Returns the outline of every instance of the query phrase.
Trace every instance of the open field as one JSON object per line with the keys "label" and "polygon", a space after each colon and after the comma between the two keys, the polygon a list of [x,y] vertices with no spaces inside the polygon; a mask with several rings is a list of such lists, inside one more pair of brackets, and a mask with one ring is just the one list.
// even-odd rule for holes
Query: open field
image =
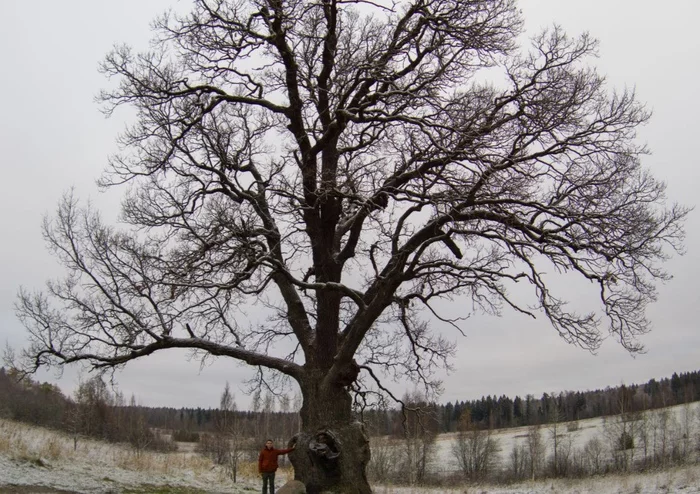
{"label": "open field", "polygon": [[75,449],[72,437],[60,433],[0,419],[0,486],[41,486],[71,492],[208,492],[250,492],[254,481],[240,481],[237,490],[232,489],[232,483],[221,469],[212,465],[210,460],[190,452],[162,453],[143,452],[138,454],[127,446],[111,444],[80,438]]}
{"label": "open field", "polygon": [[[221,468],[191,451],[168,453],[135,452],[127,446],[110,444],[80,438],[75,448],[72,438],[64,434],[0,419],[0,493],[55,493],[66,492],[89,493],[232,493],[237,494],[257,492],[260,488],[254,465],[244,465],[238,483],[234,484]],[[523,482],[507,485],[473,484],[458,481],[449,487],[427,488],[375,485],[375,492],[379,494],[436,494],[440,493],[479,494],[522,494],[547,493],[578,494],[615,494],[700,493],[700,465],[687,465],[641,474],[611,475],[578,480],[564,479]],[[562,435],[570,435],[575,447],[582,447],[589,440],[604,433],[611,418],[581,421],[574,427],[562,427]],[[457,467],[451,452],[455,434],[438,436],[434,469],[439,465],[454,478]],[[526,429],[509,429],[494,432],[500,447],[500,462],[506,462],[510,451],[525,439]],[[681,421],[689,411],[696,417],[697,404],[690,408],[677,407],[667,410],[676,421]],[[277,486],[282,485],[292,472],[279,471]],[[543,426],[543,435],[546,440],[547,428]]]}

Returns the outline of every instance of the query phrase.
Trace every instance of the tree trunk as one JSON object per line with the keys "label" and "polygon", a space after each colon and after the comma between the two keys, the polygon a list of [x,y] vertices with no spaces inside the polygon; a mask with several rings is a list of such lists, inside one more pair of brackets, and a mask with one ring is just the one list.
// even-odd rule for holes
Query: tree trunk
{"label": "tree trunk", "polygon": [[309,494],[328,492],[348,494],[368,494],[372,491],[366,477],[366,467],[370,457],[369,441],[362,424],[353,420],[351,409],[351,398],[347,390],[342,386],[322,393],[315,383],[306,381],[301,384],[303,399],[301,412],[302,430],[296,437],[296,450],[289,456],[295,470],[295,478],[304,483]]}

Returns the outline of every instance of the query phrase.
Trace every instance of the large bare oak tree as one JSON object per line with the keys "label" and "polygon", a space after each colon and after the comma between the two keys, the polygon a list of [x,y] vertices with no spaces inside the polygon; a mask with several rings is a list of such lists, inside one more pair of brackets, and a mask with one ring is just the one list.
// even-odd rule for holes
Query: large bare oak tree
{"label": "large bare oak tree", "polygon": [[[364,473],[370,452],[361,428],[353,422],[353,397],[367,389],[382,390],[381,378],[393,374],[431,384],[434,369],[447,363],[453,348],[443,330],[465,331],[464,321],[472,309],[498,314],[503,307],[546,317],[566,341],[595,350],[607,332],[633,353],[641,348],[636,336],[646,331],[645,306],[655,298],[654,282],[668,278],[658,263],[681,245],[686,208],[667,204],[663,186],[639,162],[647,150],[635,141],[635,132],[650,116],[631,91],[613,92],[587,62],[597,45],[587,34],[573,39],[555,27],[532,39],[530,48],[519,50],[522,23],[514,0],[415,0],[406,2],[321,0],[196,0],[189,16],[166,15],[155,22],[157,38],[150,52],[136,53],[122,45],[106,56],[102,68],[118,84],[100,96],[107,114],[123,104],[137,110],[136,122],[119,138],[124,151],[110,161],[102,186],[127,185],[120,230],[106,224],[69,194],[43,228],[47,243],[69,273],[42,293],[20,292],[17,311],[32,339],[24,354],[25,369],[79,362],[107,370],[173,347],[237,359],[261,370],[294,379],[301,388],[303,429],[292,457],[297,477],[313,492],[328,488],[360,493],[371,492]],[[575,313],[553,289],[545,273],[553,268],[569,276],[580,275],[599,288],[600,312]],[[329,431],[340,456],[313,461],[305,452],[319,430]],[[509,296],[516,281],[530,285],[532,299]],[[445,312],[446,300],[460,301],[468,310]]]}

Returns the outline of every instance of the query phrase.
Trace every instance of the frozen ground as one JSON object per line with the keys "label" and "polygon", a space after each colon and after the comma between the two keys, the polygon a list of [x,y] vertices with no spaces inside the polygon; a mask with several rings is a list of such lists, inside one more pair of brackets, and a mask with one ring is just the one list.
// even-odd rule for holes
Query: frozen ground
{"label": "frozen ground", "polygon": [[451,494],[541,494],[545,493],[558,494],[669,494],[673,493],[694,494],[700,493],[700,466],[691,466],[651,474],[623,476],[612,476],[581,480],[561,480],[526,483],[505,487],[473,485],[465,486],[453,489],[423,489],[380,487],[374,489],[375,494],[436,494],[440,493]]}
{"label": "frozen ground", "polygon": [[[70,437],[58,433],[7,421],[0,420],[0,493],[109,493],[215,493],[250,494],[259,491],[259,482],[250,467],[244,473],[244,478],[236,484],[227,479],[223,471],[204,459],[190,452],[163,454],[144,453],[139,455],[125,447],[81,439],[75,451]],[[525,494],[546,493],[569,494],[651,494],[671,493],[700,494],[700,466],[689,466],[643,475],[611,476],[582,480],[566,480],[531,482],[508,486],[465,485],[448,488],[404,488],[389,486],[374,486],[375,493],[380,494]],[[504,442],[520,440],[518,430],[499,432]],[[595,421],[580,425],[586,436],[593,433]],[[448,451],[450,436],[445,436],[441,439],[443,455]],[[285,482],[285,473],[279,472],[277,486]]]}
{"label": "frozen ground", "polygon": [[[599,440],[603,446],[606,455],[609,454],[610,439],[609,429],[615,430],[614,424],[619,422],[619,417],[603,417],[577,421],[573,423],[561,422],[557,425],[556,432],[560,444],[570,443],[573,450],[582,450],[588,442],[595,438]],[[649,428],[657,415],[664,413],[668,415],[667,425],[669,442],[673,440],[672,430],[676,433],[675,441],[683,432],[695,438],[690,441],[700,447],[700,401],[686,405],[681,405],[647,412],[643,415]],[[514,447],[521,446],[525,444],[528,431],[527,427],[503,429],[494,431],[492,436],[497,442],[499,448],[498,463],[502,465],[507,464],[510,455]],[[454,472],[459,469],[452,452],[452,447],[457,434],[440,434],[437,440],[437,451],[435,465],[434,470],[440,468],[446,472]],[[545,454],[548,458],[552,453],[552,436],[554,429],[552,425],[543,425],[540,429],[545,448]],[[642,441],[636,440],[635,459],[643,456]],[[687,431],[682,430],[685,424]]]}
{"label": "frozen ground", "polygon": [[[74,451],[72,439],[62,434],[13,422],[0,420],[0,492],[71,492],[82,493],[153,492],[156,486],[170,486],[171,492],[250,493],[256,481],[247,479],[234,485],[220,468],[212,466],[211,462],[191,453],[172,453],[166,454],[144,453],[138,455],[127,447],[80,439]],[[38,490],[39,487],[50,488],[54,490]],[[27,490],[30,485],[36,490]]]}

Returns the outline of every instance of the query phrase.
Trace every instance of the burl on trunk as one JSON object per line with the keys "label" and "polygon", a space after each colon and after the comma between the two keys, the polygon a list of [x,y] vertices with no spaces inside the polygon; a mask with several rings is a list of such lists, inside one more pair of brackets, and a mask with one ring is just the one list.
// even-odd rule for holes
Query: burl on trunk
{"label": "burl on trunk", "polygon": [[371,490],[366,475],[366,467],[370,458],[369,440],[361,423],[353,420],[351,410],[351,399],[347,389],[340,387],[328,392],[321,392],[316,386],[302,386],[304,401],[301,411],[303,430],[295,437],[297,449],[289,456],[295,470],[295,479],[302,481],[305,485],[308,493],[332,492],[354,494],[369,494]]}

